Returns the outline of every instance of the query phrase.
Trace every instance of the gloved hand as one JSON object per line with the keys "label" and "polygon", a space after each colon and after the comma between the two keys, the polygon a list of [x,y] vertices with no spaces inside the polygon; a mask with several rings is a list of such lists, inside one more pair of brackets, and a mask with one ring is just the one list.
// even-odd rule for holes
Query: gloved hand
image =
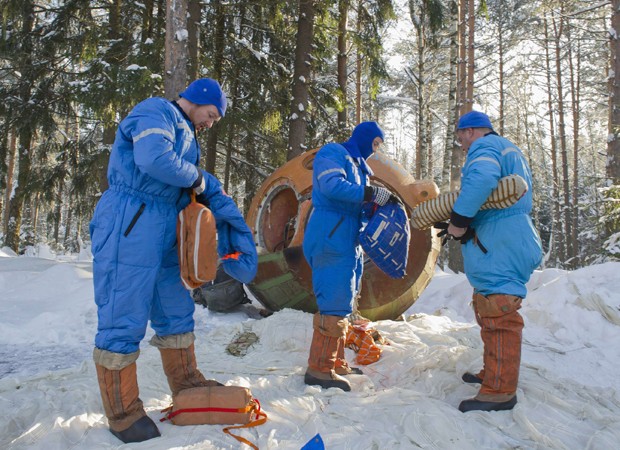
{"label": "gloved hand", "polygon": [[441,230],[437,235],[437,237],[441,238],[441,245],[444,246],[447,242],[447,241],[453,237],[452,235],[448,234],[448,232],[449,222],[438,222],[433,225],[434,228]]}
{"label": "gloved hand", "polygon": [[371,186],[365,186],[364,191],[364,201],[373,202],[380,206],[384,206],[386,204],[391,201],[394,202],[399,200],[395,196],[391,194],[389,190],[383,187]]}
{"label": "gloved hand", "polygon": [[198,169],[198,177],[191,186],[191,187],[197,195],[198,195],[202,194],[205,189],[206,185],[202,172]]}
{"label": "gloved hand", "polygon": [[449,222],[438,222],[433,225],[433,227],[442,230],[436,236],[442,238],[442,246],[446,244],[449,239],[453,239],[458,241],[462,244],[466,243],[470,240],[475,237],[475,230],[468,226],[465,232],[462,236],[457,237],[452,235],[448,233]]}
{"label": "gloved hand", "polygon": [[454,239],[460,241],[461,244],[465,244],[476,236],[475,230],[468,226],[464,234],[460,237]]}

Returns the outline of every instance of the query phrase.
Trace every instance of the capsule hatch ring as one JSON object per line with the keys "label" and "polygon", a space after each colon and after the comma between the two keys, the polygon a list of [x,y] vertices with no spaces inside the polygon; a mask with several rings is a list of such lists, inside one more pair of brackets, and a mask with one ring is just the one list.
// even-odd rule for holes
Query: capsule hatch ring
{"label": "capsule hatch ring", "polygon": [[295,232],[297,225],[296,221],[298,212],[300,198],[296,191],[284,180],[280,180],[265,196],[259,207],[256,223],[256,232],[258,244],[269,252],[281,251],[289,245]]}

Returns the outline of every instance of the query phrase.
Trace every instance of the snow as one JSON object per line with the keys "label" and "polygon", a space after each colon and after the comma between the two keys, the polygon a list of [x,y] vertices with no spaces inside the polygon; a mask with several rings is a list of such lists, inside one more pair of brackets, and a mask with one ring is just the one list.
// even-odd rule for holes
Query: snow
{"label": "snow", "polygon": [[181,30],[177,30],[175,34],[175,40],[179,42],[187,41],[189,34],[187,29],[179,29]]}
{"label": "snow", "polygon": [[147,67],[145,66],[141,66],[136,64],[132,64],[128,66],[127,66],[125,70],[130,71],[134,71],[147,69]]}
{"label": "snow", "polygon": [[[197,358],[204,375],[227,384],[249,386],[269,417],[267,423],[238,433],[264,449],[298,449],[319,432],[328,449],[492,449],[507,448],[616,449],[620,440],[620,276],[620,263],[610,262],[573,271],[550,269],[535,272],[528,286],[530,292],[521,311],[526,322],[517,406],[513,411],[460,413],[457,409],[460,400],[474,396],[477,388],[459,380],[463,372],[480,368],[482,347],[469,302],[471,290],[464,275],[438,271],[418,301],[406,312],[406,321],[380,321],[373,324],[389,342],[379,362],[363,367],[364,376],[351,376],[352,392],[306,386],[303,379],[311,336],[311,314],[286,309],[262,320],[242,309],[227,314],[210,312],[198,305],[195,313]],[[94,449],[118,448],[122,444],[107,429],[91,354],[97,319],[92,290],[92,263],[83,256],[59,257],[43,247],[18,257],[7,249],[0,250],[0,365],[0,448],[23,449]],[[171,399],[157,349],[149,345],[150,329],[142,344],[138,367],[140,396],[150,417],[158,424],[163,437],[123,447],[135,449],[230,449],[247,448],[222,432],[219,425],[180,427],[158,421]],[[255,333],[260,339],[242,358],[226,354],[225,347],[243,330]],[[348,360],[353,361],[355,354],[347,349]]]}

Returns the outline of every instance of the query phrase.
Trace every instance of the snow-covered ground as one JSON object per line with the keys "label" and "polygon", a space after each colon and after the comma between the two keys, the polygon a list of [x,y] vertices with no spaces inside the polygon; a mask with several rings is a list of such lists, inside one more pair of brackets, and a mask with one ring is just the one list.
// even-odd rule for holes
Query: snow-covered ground
{"label": "snow-covered ground", "polygon": [[[311,315],[293,310],[282,311],[262,320],[252,319],[244,312],[212,313],[198,305],[196,311],[197,359],[204,374],[227,384],[249,386],[270,418],[265,425],[238,432],[264,449],[298,449],[319,432],[328,449],[402,449],[425,448],[448,449],[620,449],[620,263],[606,263],[571,272],[552,269],[536,272],[529,284],[530,293],[521,311],[526,321],[518,404],[513,411],[460,413],[456,408],[461,400],[475,395],[477,387],[461,382],[460,374],[481,366],[481,342],[469,303],[471,290],[464,276],[438,271],[423,295],[406,314],[407,321],[383,321],[373,324],[389,341],[379,362],[363,368],[366,375],[352,377],[353,392],[304,386],[303,377],[311,335]],[[87,259],[32,256],[12,256],[5,249],[0,256],[0,449],[102,449],[122,446],[108,431],[91,356],[97,314],[93,299],[91,263]],[[138,361],[139,392],[150,417],[157,422],[163,437],[122,448],[167,449],[230,449],[247,448],[222,432],[222,425],[179,427],[158,421],[171,399],[157,349],[148,345],[149,330]],[[230,355],[224,349],[242,331],[253,331],[260,339],[243,358]],[[346,352],[350,361],[356,356],[350,349]]]}

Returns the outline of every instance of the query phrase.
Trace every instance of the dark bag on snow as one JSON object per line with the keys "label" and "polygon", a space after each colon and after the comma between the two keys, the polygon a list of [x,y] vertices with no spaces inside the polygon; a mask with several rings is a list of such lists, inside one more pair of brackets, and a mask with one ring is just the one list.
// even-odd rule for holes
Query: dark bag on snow
{"label": "dark bag on snow", "polygon": [[360,242],[363,249],[369,257],[384,273],[393,278],[400,278],[405,277],[410,238],[410,227],[406,212],[403,205],[397,202],[390,202],[385,205],[378,207],[363,230],[360,235]]}

